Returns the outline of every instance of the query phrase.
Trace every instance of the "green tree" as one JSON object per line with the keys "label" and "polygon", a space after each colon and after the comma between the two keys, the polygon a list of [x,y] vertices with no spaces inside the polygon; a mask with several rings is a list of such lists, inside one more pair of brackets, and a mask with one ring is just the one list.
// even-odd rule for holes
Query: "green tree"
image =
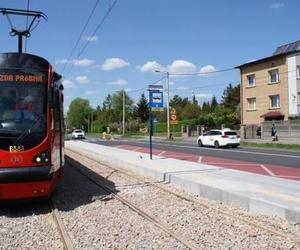
{"label": "green tree", "polygon": [[140,98],[135,108],[134,107],[133,115],[134,119],[138,119],[142,122],[146,122],[149,118],[149,112],[148,101],[144,94],[145,93],[142,93]]}
{"label": "green tree", "polygon": [[224,107],[229,108],[233,111],[235,111],[237,106],[240,102],[240,84],[234,87],[230,84],[229,85],[225,90],[224,90],[221,103]]}
{"label": "green tree", "polygon": [[126,119],[130,118],[131,114],[132,114],[133,106],[132,106],[134,102],[133,101],[124,90],[123,90],[115,93],[112,97],[112,106],[111,106],[114,111],[114,116],[115,122],[121,122],[123,117],[123,94],[125,98],[125,115]]}
{"label": "green tree", "polygon": [[213,96],[211,101],[210,108],[211,112],[214,112],[216,108],[218,105],[218,104],[217,100],[215,96]]}
{"label": "green tree", "polygon": [[81,128],[83,127],[87,132],[88,126],[88,121],[90,114],[93,109],[90,105],[89,100],[79,98],[75,98],[70,104],[69,107],[69,111],[67,112],[67,116],[68,124],[70,128]]}

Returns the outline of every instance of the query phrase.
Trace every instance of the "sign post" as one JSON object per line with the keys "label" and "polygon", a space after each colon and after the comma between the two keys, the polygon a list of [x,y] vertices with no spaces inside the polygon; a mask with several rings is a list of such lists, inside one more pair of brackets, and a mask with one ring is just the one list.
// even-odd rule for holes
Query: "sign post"
{"label": "sign post", "polygon": [[149,94],[149,137],[150,157],[151,161],[152,159],[152,145],[153,127],[153,116],[152,112],[159,111],[163,111],[163,91],[162,93],[163,86],[161,85],[149,85],[149,90],[148,88]]}

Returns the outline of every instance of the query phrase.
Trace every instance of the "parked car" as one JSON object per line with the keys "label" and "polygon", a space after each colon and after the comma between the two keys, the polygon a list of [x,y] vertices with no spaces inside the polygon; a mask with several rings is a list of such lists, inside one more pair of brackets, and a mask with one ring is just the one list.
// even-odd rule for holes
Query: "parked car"
{"label": "parked car", "polygon": [[72,133],[72,139],[84,139],[85,137],[85,132],[81,129],[75,129]]}
{"label": "parked car", "polygon": [[235,148],[239,146],[240,144],[240,138],[235,131],[229,129],[225,129],[221,130],[213,129],[214,130],[210,130],[202,135],[198,137],[197,142],[199,147],[206,146],[213,146],[217,148],[222,147],[226,147],[230,146]]}

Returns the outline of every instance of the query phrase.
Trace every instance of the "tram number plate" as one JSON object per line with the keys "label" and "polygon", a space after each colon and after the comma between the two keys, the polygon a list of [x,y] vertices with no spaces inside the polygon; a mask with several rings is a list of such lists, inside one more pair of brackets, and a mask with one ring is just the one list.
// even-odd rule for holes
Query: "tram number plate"
{"label": "tram number plate", "polygon": [[9,151],[12,152],[20,152],[24,151],[24,146],[22,145],[12,145],[14,146],[9,146]]}

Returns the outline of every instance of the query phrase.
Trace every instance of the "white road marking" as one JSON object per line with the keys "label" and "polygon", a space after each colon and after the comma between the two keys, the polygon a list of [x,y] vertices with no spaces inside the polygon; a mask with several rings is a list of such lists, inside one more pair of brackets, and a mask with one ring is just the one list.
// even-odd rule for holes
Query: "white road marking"
{"label": "white road marking", "polygon": [[260,164],[260,167],[265,170],[268,174],[272,176],[277,176],[272,172],[266,167],[262,164]]}
{"label": "white road marking", "polygon": [[198,161],[196,162],[201,163],[202,161],[202,156],[199,156]]}
{"label": "white road marking", "polygon": [[160,156],[164,154],[165,153],[167,152],[165,151],[163,151],[159,153],[158,156]]}

